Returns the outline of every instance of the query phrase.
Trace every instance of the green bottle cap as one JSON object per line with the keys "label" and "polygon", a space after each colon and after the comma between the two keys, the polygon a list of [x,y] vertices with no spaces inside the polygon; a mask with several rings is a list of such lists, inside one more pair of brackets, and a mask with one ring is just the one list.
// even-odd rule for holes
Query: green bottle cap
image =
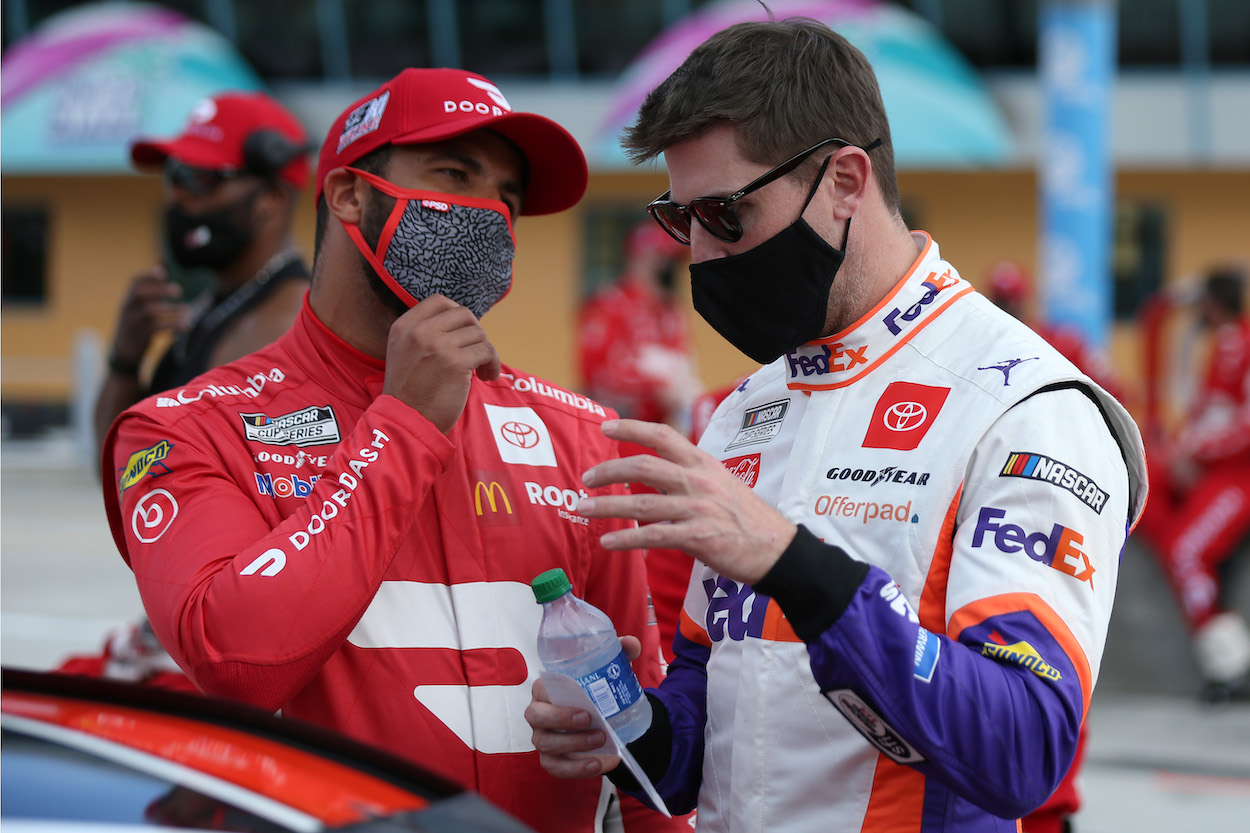
{"label": "green bottle cap", "polygon": [[538,603],[545,603],[558,598],[571,590],[571,585],[564,571],[560,568],[553,568],[542,573],[531,581],[531,587]]}

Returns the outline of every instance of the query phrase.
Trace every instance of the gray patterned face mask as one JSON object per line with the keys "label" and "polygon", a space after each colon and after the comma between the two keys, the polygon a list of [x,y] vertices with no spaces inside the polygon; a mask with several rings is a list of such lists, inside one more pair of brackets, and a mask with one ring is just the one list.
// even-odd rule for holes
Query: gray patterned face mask
{"label": "gray patterned face mask", "polygon": [[383,227],[376,250],[371,249],[356,225],[344,223],[346,231],[383,281],[409,308],[433,294],[441,294],[464,306],[480,318],[510,290],[515,243],[509,211],[503,201],[444,194],[439,192],[402,188],[363,170],[347,167],[380,191],[396,198],[395,206]]}

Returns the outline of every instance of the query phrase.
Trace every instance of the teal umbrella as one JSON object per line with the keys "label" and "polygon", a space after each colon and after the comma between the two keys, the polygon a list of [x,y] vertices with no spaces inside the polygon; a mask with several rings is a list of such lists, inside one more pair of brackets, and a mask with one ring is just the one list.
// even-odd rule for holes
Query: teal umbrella
{"label": "teal umbrella", "polygon": [[263,82],[226,39],[211,28],[162,7],[132,3],[104,3],[81,7],[56,15],[10,48],[0,63],[0,168],[6,174],[106,173],[132,170],[128,144],[137,135],[172,136],[181,130],[195,101],[226,89],[259,90]]}
{"label": "teal umbrella", "polygon": [[[795,16],[815,18],[841,34],[864,53],[876,72],[891,126],[896,159],[901,166],[946,166],[1000,164],[1011,160],[1015,153],[1012,138],[1000,109],[970,63],[924,18],[892,3],[873,0],[773,0],[768,4],[777,20]],[[678,67],[694,48],[718,31],[738,22],[767,20],[768,12],[755,0],[723,0],[707,4],[670,26],[642,51],[623,74],[590,153],[599,166],[614,167],[628,164],[619,145],[620,132],[635,119],[644,97]]]}

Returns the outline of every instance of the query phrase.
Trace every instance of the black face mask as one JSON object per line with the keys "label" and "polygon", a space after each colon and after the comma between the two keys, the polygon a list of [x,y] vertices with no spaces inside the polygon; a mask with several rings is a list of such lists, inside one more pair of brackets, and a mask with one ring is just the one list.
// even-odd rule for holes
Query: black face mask
{"label": "black face mask", "polygon": [[833,248],[800,217],[793,224],[749,251],[690,266],[693,307],[718,333],[753,360],[765,365],[801,345],[819,337],[825,323],[832,284],[846,252]]}
{"label": "black face mask", "polygon": [[251,243],[255,235],[255,230],[251,222],[252,209],[260,193],[260,189],[217,211],[197,214],[190,214],[176,204],[168,206],[165,213],[165,232],[171,255],[179,265],[190,268],[195,267],[222,268],[238,258]]}

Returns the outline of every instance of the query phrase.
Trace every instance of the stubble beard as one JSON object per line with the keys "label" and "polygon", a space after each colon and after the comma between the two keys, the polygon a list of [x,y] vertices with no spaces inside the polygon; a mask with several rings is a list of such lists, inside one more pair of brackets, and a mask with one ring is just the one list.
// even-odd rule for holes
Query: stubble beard
{"label": "stubble beard", "polygon": [[[365,204],[365,210],[360,223],[361,234],[366,242],[375,252],[386,221],[394,207],[395,198],[371,189]],[[363,254],[358,252],[361,273],[369,287],[383,306],[397,318],[407,312],[409,307],[389,286],[381,277],[371,263]]]}

